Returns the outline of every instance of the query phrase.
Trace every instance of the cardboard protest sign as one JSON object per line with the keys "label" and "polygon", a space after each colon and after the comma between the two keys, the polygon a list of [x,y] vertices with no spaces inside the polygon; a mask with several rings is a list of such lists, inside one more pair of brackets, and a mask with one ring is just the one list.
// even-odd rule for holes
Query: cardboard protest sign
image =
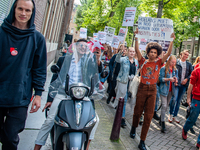
{"label": "cardboard protest sign", "polygon": [[157,40],[145,39],[142,38],[140,41],[139,50],[141,51],[145,51],[146,49],[146,45],[150,42],[156,42],[160,44],[162,46],[163,50],[163,51],[167,51],[170,44],[170,41]]}
{"label": "cardboard protest sign", "polygon": [[80,28],[80,38],[86,38],[87,40],[87,29],[85,28]]}
{"label": "cardboard protest sign", "polygon": [[120,40],[119,42],[119,36],[115,36],[114,34],[112,43],[111,47],[118,48],[119,44]]}
{"label": "cardboard protest sign", "polygon": [[144,17],[139,17],[138,20],[138,31],[137,37],[142,38],[156,40],[172,41],[174,39],[170,37],[173,32],[173,21],[169,19],[158,18]]}
{"label": "cardboard protest sign", "polygon": [[93,33],[93,40],[98,40],[98,33]]}
{"label": "cardboard protest sign", "polygon": [[120,28],[119,34],[118,34],[120,42],[123,43],[126,33],[126,28]]}
{"label": "cardboard protest sign", "polygon": [[106,26],[105,25],[104,32],[106,32],[106,43],[110,45],[112,44],[113,37],[115,32],[115,28],[110,27]]}
{"label": "cardboard protest sign", "polygon": [[106,43],[106,32],[103,32],[99,31],[98,34],[98,38],[99,42],[103,43],[102,44]]}
{"label": "cardboard protest sign", "polygon": [[122,27],[123,26],[133,26],[135,17],[136,9],[136,7],[127,7],[125,10],[123,21]]}

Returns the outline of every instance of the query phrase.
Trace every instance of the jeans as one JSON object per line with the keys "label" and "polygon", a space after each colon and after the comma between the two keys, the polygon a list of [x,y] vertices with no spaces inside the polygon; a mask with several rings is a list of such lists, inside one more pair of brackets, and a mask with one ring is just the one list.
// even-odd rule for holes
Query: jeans
{"label": "jeans", "polygon": [[156,97],[155,110],[153,111],[157,111],[158,108],[160,95],[159,90],[159,86],[156,85],[157,89]]}
{"label": "jeans", "polygon": [[[192,127],[196,121],[199,115],[200,111],[200,100],[192,99],[191,106],[190,114],[186,121],[184,126],[183,127],[184,131],[187,132],[191,127],[192,129]],[[197,143],[200,144],[200,133],[197,139]]]}
{"label": "jeans", "polygon": [[8,108],[4,108],[0,107],[0,126],[3,126],[3,129],[1,133],[0,134],[2,146],[2,150],[17,150],[18,142],[19,144],[19,138],[18,134],[24,130],[28,107],[20,107]]}
{"label": "jeans", "polygon": [[[51,105],[49,113],[47,117],[40,130],[36,139],[35,144],[40,145],[45,145],[46,141],[48,137],[48,135],[50,132],[54,124],[54,119],[57,109],[58,106],[60,102],[64,97],[65,99],[65,96],[58,94],[57,94],[53,101],[52,105]],[[98,125],[99,121],[98,115],[96,113],[97,121],[91,132],[89,140],[90,138],[90,140],[94,139],[94,135]]]}
{"label": "jeans", "polygon": [[183,85],[180,86],[175,88],[175,91],[176,89],[175,95],[172,96],[170,103],[170,108],[169,112],[171,116],[172,114],[175,118],[177,116],[179,109],[181,100],[183,96],[186,91],[186,87]]}
{"label": "jeans", "polygon": [[126,105],[128,97],[128,92],[127,92],[125,97],[124,98],[124,104],[123,109],[122,118],[126,117],[125,116],[126,109]]}

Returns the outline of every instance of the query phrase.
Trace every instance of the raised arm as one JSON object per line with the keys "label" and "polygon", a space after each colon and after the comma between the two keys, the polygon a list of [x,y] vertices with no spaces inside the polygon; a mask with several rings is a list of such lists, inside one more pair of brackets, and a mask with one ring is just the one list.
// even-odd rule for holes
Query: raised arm
{"label": "raised arm", "polygon": [[[162,63],[164,63],[171,54],[173,46],[173,41],[171,41],[167,52],[163,57],[162,59]],[[171,35],[171,39],[172,37],[174,41],[175,38],[175,34],[173,32]]]}
{"label": "raised arm", "polygon": [[[142,56],[142,55],[139,49],[138,38],[136,36],[135,41],[135,50],[137,54],[138,60],[139,62],[141,60]],[[136,31],[134,33],[135,35],[138,34],[138,28],[136,28]]]}

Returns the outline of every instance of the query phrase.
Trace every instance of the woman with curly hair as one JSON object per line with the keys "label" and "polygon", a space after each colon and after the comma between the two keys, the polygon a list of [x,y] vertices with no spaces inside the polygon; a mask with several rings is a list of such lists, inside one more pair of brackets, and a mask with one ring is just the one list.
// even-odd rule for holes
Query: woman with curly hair
{"label": "woman with curly hair", "polygon": [[177,85],[178,79],[177,81],[178,75],[178,71],[176,67],[176,57],[172,55],[171,55],[164,67],[161,68],[160,73],[159,80],[160,82],[159,91],[161,99],[162,106],[161,109],[161,115],[160,119],[161,131],[163,133],[165,133],[166,129],[165,128],[165,116],[167,109],[168,106],[171,99],[172,95],[174,95],[175,87]]}
{"label": "woman with curly hair", "polygon": [[[158,59],[158,57],[162,52],[162,48],[159,44],[155,42],[151,42],[147,44],[146,48],[146,52],[148,57],[149,58],[145,60],[144,56],[143,58],[139,49],[138,38],[135,38],[135,50],[137,54],[139,63],[142,69],[140,71],[141,76],[140,83],[138,87],[138,89],[136,97],[136,104],[134,110],[132,126],[131,130],[130,135],[131,138],[135,138],[136,132],[136,127],[138,126],[140,118],[142,114],[142,113],[144,109],[144,121],[142,126],[142,130],[140,138],[141,138],[140,143],[137,147],[141,150],[146,150],[145,144],[144,142],[146,138],[150,125],[152,118],[153,118],[155,105],[157,89],[156,86],[160,70],[163,64],[171,54],[173,45],[173,41],[171,41],[167,52],[163,57],[162,59]],[[175,39],[175,37],[174,32],[171,36],[171,38]],[[138,34],[138,27],[135,32],[135,35]]]}

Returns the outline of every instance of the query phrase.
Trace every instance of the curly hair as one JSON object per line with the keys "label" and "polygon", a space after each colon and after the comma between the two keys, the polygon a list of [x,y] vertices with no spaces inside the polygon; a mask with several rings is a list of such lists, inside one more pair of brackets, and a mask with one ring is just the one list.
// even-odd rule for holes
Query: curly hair
{"label": "curly hair", "polygon": [[147,55],[148,55],[151,49],[156,49],[157,51],[157,57],[161,54],[163,49],[162,49],[161,45],[160,45],[156,42],[152,42],[148,43],[146,47],[146,51]]}

